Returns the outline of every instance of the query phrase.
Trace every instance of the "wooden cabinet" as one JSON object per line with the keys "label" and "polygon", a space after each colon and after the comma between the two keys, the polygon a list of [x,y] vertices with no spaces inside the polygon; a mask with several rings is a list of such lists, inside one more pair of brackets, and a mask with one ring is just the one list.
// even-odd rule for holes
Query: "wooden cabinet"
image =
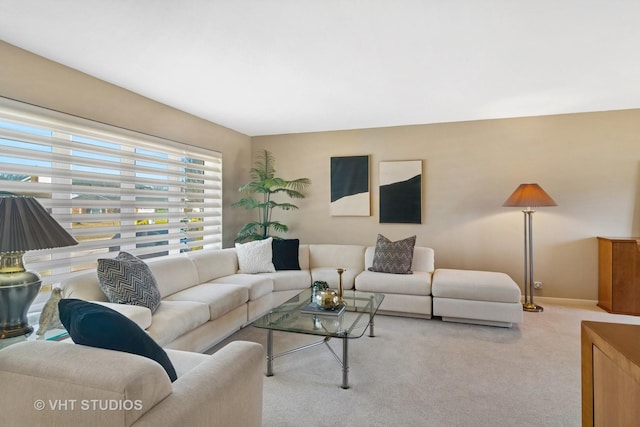
{"label": "wooden cabinet", "polygon": [[611,313],[640,315],[640,238],[614,238],[598,237],[599,266],[598,271],[598,306]]}
{"label": "wooden cabinet", "polygon": [[583,321],[581,325],[581,357],[582,367],[581,371],[582,385],[582,426],[638,426],[640,415],[640,325],[623,324]]}

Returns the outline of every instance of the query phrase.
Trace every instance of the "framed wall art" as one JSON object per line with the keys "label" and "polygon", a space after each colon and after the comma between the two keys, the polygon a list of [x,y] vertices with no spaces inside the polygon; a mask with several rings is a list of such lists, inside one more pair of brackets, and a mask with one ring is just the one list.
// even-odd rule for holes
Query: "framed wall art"
{"label": "framed wall art", "polygon": [[363,156],[331,157],[331,216],[370,216],[369,166],[369,155]]}
{"label": "framed wall art", "polygon": [[380,183],[380,218],[379,223],[405,223],[420,224],[422,216],[422,160],[413,160],[409,161],[384,161],[379,163]]}

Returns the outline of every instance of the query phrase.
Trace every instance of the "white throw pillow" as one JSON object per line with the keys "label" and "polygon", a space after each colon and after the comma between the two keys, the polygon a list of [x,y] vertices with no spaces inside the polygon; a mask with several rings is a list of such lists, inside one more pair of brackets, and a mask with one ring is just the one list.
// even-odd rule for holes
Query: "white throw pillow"
{"label": "white throw pillow", "polygon": [[270,237],[266,239],[254,241],[242,244],[236,243],[235,246],[238,259],[239,268],[239,272],[251,274],[255,273],[276,272],[272,259],[272,238]]}

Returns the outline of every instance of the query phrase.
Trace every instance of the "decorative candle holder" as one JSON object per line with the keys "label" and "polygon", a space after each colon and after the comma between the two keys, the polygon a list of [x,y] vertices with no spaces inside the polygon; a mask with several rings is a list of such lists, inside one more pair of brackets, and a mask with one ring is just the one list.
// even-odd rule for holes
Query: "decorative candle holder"
{"label": "decorative candle holder", "polygon": [[344,292],[342,279],[342,275],[346,269],[342,268],[337,268],[336,270],[339,276],[339,280],[338,297],[340,303],[346,305],[346,303],[343,298],[343,292]]}

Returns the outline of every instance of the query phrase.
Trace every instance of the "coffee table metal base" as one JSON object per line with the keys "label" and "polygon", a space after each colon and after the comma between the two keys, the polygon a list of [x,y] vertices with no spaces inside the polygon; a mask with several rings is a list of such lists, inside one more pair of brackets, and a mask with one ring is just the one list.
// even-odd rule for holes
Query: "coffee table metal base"
{"label": "coffee table metal base", "polygon": [[[283,356],[320,345],[325,344],[338,363],[342,366],[342,383],[341,387],[344,389],[349,389],[349,361],[348,348],[349,350],[348,338],[339,338],[342,342],[342,359],[338,356],[332,347],[328,343],[332,337],[328,336],[323,338],[323,340],[299,347],[277,354],[273,355],[273,330],[269,329],[268,331],[267,348],[267,369],[266,376],[273,376],[273,362],[275,358]],[[374,337],[374,331],[373,316],[371,316],[369,326],[369,336]]]}

